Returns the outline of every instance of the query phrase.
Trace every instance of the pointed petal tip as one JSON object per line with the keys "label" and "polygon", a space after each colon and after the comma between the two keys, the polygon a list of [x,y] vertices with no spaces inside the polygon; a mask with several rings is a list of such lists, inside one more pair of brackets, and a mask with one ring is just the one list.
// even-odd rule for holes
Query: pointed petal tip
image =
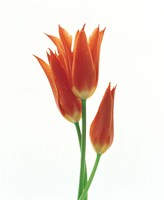
{"label": "pointed petal tip", "polygon": [[50,35],[44,32],[42,33],[47,36]]}
{"label": "pointed petal tip", "polygon": [[51,56],[53,53],[53,52],[49,47],[48,49]]}
{"label": "pointed petal tip", "polygon": [[54,41],[54,37],[55,39],[56,37],[46,33],[43,33],[52,41]]}
{"label": "pointed petal tip", "polygon": [[68,32],[60,25],[58,25],[59,36],[60,35],[61,37],[61,34],[66,33]]}
{"label": "pointed petal tip", "polygon": [[112,91],[115,91],[117,87],[117,83],[114,87],[113,85]]}
{"label": "pointed petal tip", "polygon": [[42,61],[42,59],[37,56],[33,54],[31,55],[34,56],[37,60],[40,64]]}
{"label": "pointed petal tip", "polygon": [[81,30],[82,31],[84,31],[86,24],[85,22]]}
{"label": "pointed petal tip", "polygon": [[52,39],[56,37],[46,33],[44,33],[50,40],[54,40]]}
{"label": "pointed petal tip", "polygon": [[59,24],[58,26],[59,30],[61,29],[65,29]]}
{"label": "pointed petal tip", "polygon": [[41,60],[39,57],[33,54],[31,55],[34,56],[37,60]]}
{"label": "pointed petal tip", "polygon": [[[112,89],[116,89],[117,85],[117,84],[114,86],[112,86]],[[108,87],[111,88],[111,82],[109,82]]]}
{"label": "pointed petal tip", "polygon": [[[104,32],[106,29],[106,27],[103,27],[105,28],[100,31],[100,32]],[[95,29],[98,29],[99,32],[100,28],[100,24],[97,25],[99,26]]]}
{"label": "pointed petal tip", "polygon": [[46,33],[44,33],[46,36],[50,38],[51,36],[52,38],[52,36]]}
{"label": "pointed petal tip", "polygon": [[58,25],[59,33],[62,29],[63,31],[63,29],[60,24]]}
{"label": "pointed petal tip", "polygon": [[103,33],[104,33],[106,29],[106,27],[100,32]]}
{"label": "pointed petal tip", "polygon": [[33,54],[33,55],[38,61],[40,65],[44,68],[48,66],[48,65],[44,60]]}
{"label": "pointed petal tip", "polygon": [[98,32],[100,29],[100,24],[98,24],[98,28],[97,26]]}

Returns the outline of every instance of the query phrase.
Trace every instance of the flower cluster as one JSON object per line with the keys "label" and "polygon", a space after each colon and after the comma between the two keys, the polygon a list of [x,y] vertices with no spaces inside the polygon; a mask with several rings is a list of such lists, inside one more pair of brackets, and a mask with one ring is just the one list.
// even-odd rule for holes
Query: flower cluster
{"label": "flower cluster", "polygon": [[[81,151],[81,170],[78,199],[87,199],[87,192],[91,183],[92,179],[87,179],[86,174],[85,151],[85,141],[86,123],[84,123],[86,119],[85,105],[86,101],[94,92],[98,83],[100,51],[101,45],[105,29],[100,31],[99,27],[95,28],[95,29],[89,38],[87,38],[84,25],[81,30],[77,31],[74,39],[74,43],[72,46],[72,37],[66,30],[59,26],[59,37],[52,36],[47,34],[48,38],[53,42],[56,47],[57,51],[48,50],[47,55],[48,61],[47,63],[39,57],[35,56],[45,73],[50,83],[57,106],[62,115],[69,121],[73,123],[77,126],[82,116],[82,134],[80,129],[78,132],[79,134],[79,140]],[[113,117],[114,101],[114,96],[116,87],[112,88],[110,84],[109,84],[106,90],[96,115],[90,127],[90,138],[93,146],[99,158],[111,145],[113,141],[114,131],[114,121]],[[85,176],[86,182],[84,179]]]}

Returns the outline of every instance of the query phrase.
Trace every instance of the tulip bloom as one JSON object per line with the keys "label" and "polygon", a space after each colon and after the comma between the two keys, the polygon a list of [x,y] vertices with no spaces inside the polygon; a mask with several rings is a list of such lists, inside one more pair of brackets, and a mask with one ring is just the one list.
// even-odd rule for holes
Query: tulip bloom
{"label": "tulip bloom", "polygon": [[52,89],[56,102],[57,105],[62,115],[69,121],[74,123],[79,121],[81,117],[81,112],[82,108],[80,99],[75,96],[72,91],[65,71],[60,64],[58,56],[51,51],[50,50],[50,54],[46,54],[48,55],[49,64],[48,64],[38,57],[35,56],[43,69],[48,79]]}
{"label": "tulip bloom", "polygon": [[74,45],[73,52],[71,50],[72,40],[72,36],[70,36],[66,30],[59,26],[59,32],[60,38],[59,38],[49,35],[48,36],[53,42],[56,45],[60,59],[60,60],[61,65],[63,65],[67,74],[68,79],[71,86],[72,90],[76,96],[82,99],[86,99],[92,95],[96,88],[97,87],[99,70],[99,59],[101,43],[102,41],[105,29],[101,31],[99,31],[99,27],[95,29],[89,39],[88,41],[86,35],[84,28],[84,25],[81,30],[76,33]]}
{"label": "tulip bloom", "polygon": [[103,98],[100,105],[97,113],[90,127],[90,135],[91,141],[96,152],[96,153],[101,155],[103,153],[110,147],[113,141],[114,133],[114,122],[113,118],[114,108],[114,96],[116,87],[115,86],[112,90],[110,85],[110,83],[108,87],[109,88],[107,88]]}

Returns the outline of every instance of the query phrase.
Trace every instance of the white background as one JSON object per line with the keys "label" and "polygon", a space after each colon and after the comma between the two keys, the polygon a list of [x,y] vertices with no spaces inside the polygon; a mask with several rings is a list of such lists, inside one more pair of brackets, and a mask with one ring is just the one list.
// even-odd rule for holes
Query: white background
{"label": "white background", "polygon": [[[106,28],[101,50],[100,74],[98,87],[93,96],[88,101],[88,128],[96,112],[104,92],[109,82],[117,86],[115,101],[115,139],[113,145],[103,156],[89,194],[89,200],[164,200],[164,91],[164,0],[103,0],[99,1],[85,0],[81,1],[69,0],[0,0],[0,7],[0,200],[75,200],[77,195],[79,171],[79,150],[75,127],[63,118],[56,107],[52,92],[46,77],[38,63],[31,54],[35,54],[46,60],[46,52],[49,47],[55,50],[53,44],[43,33],[58,35],[58,23],[73,35],[86,23],[86,30],[88,37],[94,28],[100,24],[101,29]],[[87,136],[87,154],[88,170],[90,173],[95,157],[95,153]]]}

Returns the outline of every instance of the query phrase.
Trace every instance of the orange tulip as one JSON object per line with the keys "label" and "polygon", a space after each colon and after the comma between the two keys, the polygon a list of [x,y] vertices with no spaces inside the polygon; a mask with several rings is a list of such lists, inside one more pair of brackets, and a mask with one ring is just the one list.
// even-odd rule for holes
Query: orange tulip
{"label": "orange tulip", "polygon": [[72,76],[72,84],[74,93],[82,99],[86,99],[92,95],[95,90],[97,86],[98,81],[99,61],[100,48],[104,32],[104,30],[100,32],[99,27],[94,30],[88,41],[83,26],[82,30],[77,32],[75,39],[74,50],[73,55]]}
{"label": "orange tulip", "polygon": [[90,135],[91,141],[96,152],[96,153],[101,155],[103,153],[110,147],[113,141],[114,133],[114,122],[113,118],[114,108],[114,96],[116,87],[115,86],[112,90],[110,85],[110,83],[108,87],[109,88],[107,88],[103,98],[100,105],[97,113],[90,127]]}
{"label": "orange tulip", "polygon": [[51,51],[50,50],[50,54],[46,54],[48,55],[49,64],[48,64],[41,59],[39,57],[35,56],[43,69],[50,83],[56,102],[57,105],[62,115],[69,121],[74,123],[79,121],[81,117],[81,109],[82,111],[81,103],[80,99],[75,96],[72,91],[65,71],[61,65],[59,57]]}
{"label": "orange tulip", "polygon": [[88,41],[86,35],[84,28],[84,25],[81,30],[76,33],[73,52],[71,50],[72,40],[72,36],[70,36],[66,30],[59,26],[59,32],[60,38],[59,38],[49,35],[48,36],[53,42],[56,46],[58,51],[60,62],[63,67],[65,70],[70,84],[73,92],[74,92],[74,94],[82,99],[86,99],[92,95],[95,90],[97,86],[98,81],[99,63],[99,59],[101,43],[103,38],[103,36],[105,29],[101,31],[99,31],[99,27],[95,29],[89,39]]}

